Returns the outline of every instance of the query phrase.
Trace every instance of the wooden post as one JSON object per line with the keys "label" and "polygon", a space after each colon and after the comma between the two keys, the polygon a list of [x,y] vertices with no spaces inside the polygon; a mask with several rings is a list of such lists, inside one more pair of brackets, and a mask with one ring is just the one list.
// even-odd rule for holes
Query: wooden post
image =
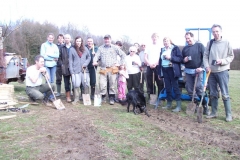
{"label": "wooden post", "polygon": [[3,41],[2,32],[2,28],[0,25],[0,83],[6,83],[6,69],[5,58],[3,52]]}

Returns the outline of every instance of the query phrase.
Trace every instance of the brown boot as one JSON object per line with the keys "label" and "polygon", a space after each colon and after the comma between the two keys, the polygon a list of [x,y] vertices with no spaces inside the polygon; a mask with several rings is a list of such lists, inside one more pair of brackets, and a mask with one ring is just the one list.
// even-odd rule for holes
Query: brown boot
{"label": "brown boot", "polygon": [[69,91],[67,92],[66,93],[66,100],[69,104],[71,102],[71,98],[70,91]]}

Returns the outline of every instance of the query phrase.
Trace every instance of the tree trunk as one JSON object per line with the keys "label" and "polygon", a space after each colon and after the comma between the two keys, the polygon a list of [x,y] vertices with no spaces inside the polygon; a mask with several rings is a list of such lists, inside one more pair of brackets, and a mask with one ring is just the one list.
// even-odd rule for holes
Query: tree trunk
{"label": "tree trunk", "polygon": [[6,83],[6,65],[4,56],[3,51],[3,42],[2,31],[2,27],[0,27],[0,83]]}

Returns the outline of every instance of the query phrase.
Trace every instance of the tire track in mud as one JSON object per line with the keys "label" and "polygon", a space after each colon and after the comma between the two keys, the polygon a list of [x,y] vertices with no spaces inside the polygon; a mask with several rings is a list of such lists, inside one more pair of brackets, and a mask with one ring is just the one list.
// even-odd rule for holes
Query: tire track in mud
{"label": "tire track in mud", "polygon": [[208,124],[206,120],[201,124],[200,125],[197,121],[190,117],[183,117],[175,113],[174,113],[160,109],[156,110],[152,109],[148,109],[148,111],[151,116],[150,118],[144,116],[144,121],[146,121],[158,127],[162,130],[173,134],[181,138],[184,138],[190,141],[194,142],[198,142],[205,145],[206,146],[212,146],[220,148],[223,152],[227,152],[227,153],[236,155],[240,157],[240,135],[239,135],[233,131],[228,131],[217,129]]}

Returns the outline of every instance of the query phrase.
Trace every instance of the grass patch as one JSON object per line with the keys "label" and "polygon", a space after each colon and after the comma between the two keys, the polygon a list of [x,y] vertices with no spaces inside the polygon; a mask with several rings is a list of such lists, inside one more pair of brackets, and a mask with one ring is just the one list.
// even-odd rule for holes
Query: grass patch
{"label": "grass patch", "polygon": [[8,160],[13,159],[34,159],[35,156],[38,152],[37,148],[31,143],[32,139],[29,139],[28,135],[31,135],[34,131],[33,129],[36,124],[36,119],[38,118],[34,115],[30,115],[22,116],[17,115],[17,117],[3,121],[1,121],[0,126],[0,159]]}
{"label": "grass patch", "polygon": [[[109,118],[96,118],[94,123],[98,129],[98,133],[106,140],[106,145],[110,148],[114,150],[118,155],[117,159],[159,159],[160,157],[166,159],[220,159],[229,159],[229,153],[224,153],[216,147],[208,146],[204,146],[201,142],[197,143],[188,139],[187,137],[179,137],[171,133],[163,131],[158,127],[152,124],[146,123],[142,117],[143,116],[137,116],[132,113],[133,112],[127,113],[125,108],[119,108],[113,107],[109,105],[105,105],[98,109],[103,113],[108,113],[104,116]],[[89,109],[87,113],[90,115],[97,111]],[[84,111],[85,107],[79,108]],[[238,159],[233,157],[230,159]]]}

